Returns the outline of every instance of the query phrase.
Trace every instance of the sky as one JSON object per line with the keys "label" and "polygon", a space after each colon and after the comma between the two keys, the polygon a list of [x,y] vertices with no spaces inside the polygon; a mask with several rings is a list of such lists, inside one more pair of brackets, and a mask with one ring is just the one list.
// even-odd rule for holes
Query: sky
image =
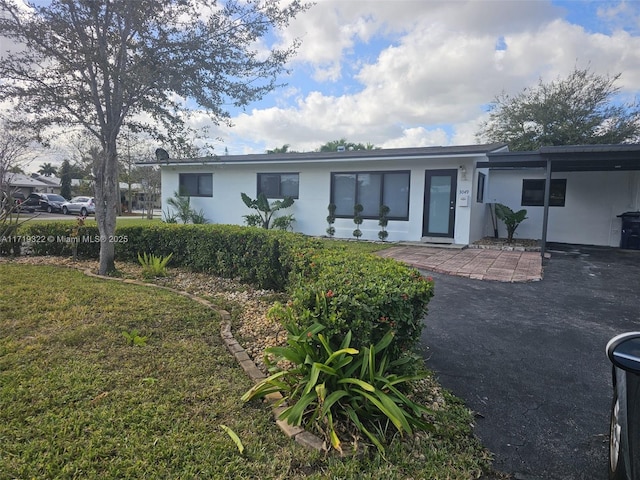
{"label": "sky", "polygon": [[[297,53],[287,66],[288,72],[279,78],[285,85],[242,109],[231,110],[233,126],[213,125],[204,114],[195,114],[190,125],[196,128],[207,127],[208,143],[217,155],[260,153],[287,144],[290,151],[314,151],[327,142],[343,138],[355,143],[371,144],[383,148],[465,145],[479,143],[476,135],[493,100],[500,94],[516,94],[528,87],[566,77],[575,69],[587,69],[599,75],[621,75],[616,84],[620,89],[619,102],[640,101],[640,0],[315,0],[315,4],[292,21],[287,29],[268,38],[274,45],[289,45],[295,39],[302,41]],[[32,166],[47,161],[57,164],[76,151],[62,139],[54,143],[54,151],[42,152]]]}
{"label": "sky", "polygon": [[[326,142],[342,138],[355,143],[370,143],[383,148],[461,145],[477,143],[476,134],[492,100],[501,93],[515,94],[542,81],[546,82],[565,77],[577,67],[603,75],[619,75],[620,101],[640,100],[640,0],[603,1],[577,0],[317,0],[315,5],[295,19],[287,30],[279,33],[278,41],[286,43],[298,37],[302,42],[297,54],[288,66],[290,73],[280,78],[287,84],[243,109],[232,112],[233,127],[211,127],[210,133],[216,154],[260,153],[288,144],[293,151],[314,151]],[[196,125],[206,124],[202,117],[197,117]]]}

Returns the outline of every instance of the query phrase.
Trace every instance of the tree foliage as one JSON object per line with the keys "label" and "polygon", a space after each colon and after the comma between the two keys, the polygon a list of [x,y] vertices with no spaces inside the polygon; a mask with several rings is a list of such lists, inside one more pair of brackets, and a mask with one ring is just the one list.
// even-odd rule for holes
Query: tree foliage
{"label": "tree foliage", "polygon": [[528,88],[514,96],[502,92],[492,103],[489,119],[483,124],[477,136],[480,141],[508,143],[510,150],[535,150],[543,146],[595,144],[613,144],[637,141],[640,135],[640,110],[636,104],[622,104],[616,101],[621,89],[616,84],[621,75],[599,75],[588,70],[576,68],[569,76],[545,83],[540,79],[536,87]]}
{"label": "tree foliage", "polygon": [[[72,127],[79,126],[87,130],[99,141],[101,152],[93,167],[96,203],[96,217],[101,237],[113,238],[117,203],[118,167],[117,139],[125,124],[134,132],[144,131],[179,150],[193,132],[188,126],[189,114],[196,105],[207,112],[214,123],[229,122],[231,105],[241,107],[261,97],[277,86],[277,77],[296,50],[297,43],[280,49],[259,43],[275,29],[284,28],[291,18],[307,7],[298,0],[282,4],[277,0],[254,2],[227,0],[220,4],[210,0],[53,0],[45,5],[40,2],[27,7],[11,0],[0,0],[0,33],[7,45],[15,45],[0,57],[0,101],[14,101],[14,108],[30,116],[29,121],[41,130],[54,126]],[[113,243],[102,242],[99,272],[105,274],[115,269]]]}
{"label": "tree foliage", "polygon": [[319,149],[320,152],[325,152],[338,151],[339,147],[344,147],[344,149],[349,151],[354,150],[372,150],[377,149],[374,144],[368,143],[367,144],[348,142],[346,138],[341,138],[336,140],[330,141],[322,145]]}
{"label": "tree foliage", "polygon": [[281,147],[276,147],[273,149],[269,149],[265,152],[268,154],[275,154],[292,153],[296,153],[290,150],[290,146],[289,144],[285,144]]}
{"label": "tree foliage", "polygon": [[41,164],[38,173],[44,176],[48,177],[53,176],[57,174],[57,168],[47,161],[46,163]]}
{"label": "tree foliage", "polygon": [[71,166],[69,161],[66,158],[62,163],[60,168],[60,172],[61,188],[60,195],[67,199],[71,199],[72,195],[71,184],[72,177],[71,176]]}
{"label": "tree foliage", "polygon": [[21,130],[11,129],[7,123],[0,123],[0,198],[2,198],[2,194],[9,194],[8,173],[25,173],[21,166],[29,159],[30,144],[33,139],[29,134]]}

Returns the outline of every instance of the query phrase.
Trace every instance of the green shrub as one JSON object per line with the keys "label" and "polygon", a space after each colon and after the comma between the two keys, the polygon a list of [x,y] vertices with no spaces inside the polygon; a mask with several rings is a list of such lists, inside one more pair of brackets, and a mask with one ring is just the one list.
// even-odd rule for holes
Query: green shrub
{"label": "green shrub", "polygon": [[29,247],[31,254],[41,256],[45,255],[64,256],[71,256],[73,252],[73,247],[77,245],[77,256],[84,258],[98,258],[100,247],[100,237],[97,226],[94,222],[80,226],[74,221],[63,221],[49,222],[40,221],[36,222],[28,222],[20,227],[20,235],[28,241],[23,244]]}
{"label": "green shrub", "polygon": [[336,219],[335,214],[337,207],[334,203],[330,203],[328,206],[329,215],[326,218],[328,225],[326,232],[329,237],[333,237],[335,234],[335,227],[332,225],[334,224]]}
{"label": "green shrub", "polygon": [[503,221],[507,230],[507,242],[512,243],[515,232],[519,225],[526,219],[527,211],[525,208],[515,212],[507,206],[499,203],[496,203],[494,207],[497,218]]}
{"label": "green shrub", "polygon": [[379,218],[378,225],[382,228],[378,233],[378,238],[382,241],[386,241],[388,236],[388,232],[386,229],[388,225],[388,220],[387,216],[390,211],[389,207],[385,205],[381,205],[379,211]]}
{"label": "green shrub", "polygon": [[361,224],[363,223],[363,219],[361,215],[364,208],[361,204],[355,204],[354,207],[354,214],[353,221],[357,228],[353,232],[353,236],[358,240],[362,236],[362,232],[360,229]]}
{"label": "green shrub", "polygon": [[[273,374],[253,387],[241,397],[245,401],[263,397],[274,392],[281,392],[287,405],[278,416],[292,425],[311,424],[323,434],[336,450],[342,451],[342,443],[336,425],[342,425],[342,434],[351,434],[354,428],[366,435],[379,450],[384,453],[386,425],[392,424],[400,434],[412,434],[413,429],[430,429],[431,427],[422,417],[428,410],[410,400],[400,389],[403,384],[425,377],[421,376],[402,376],[395,373],[398,361],[392,361],[387,350],[393,339],[394,333],[389,329],[377,344],[359,350],[351,347],[352,335],[350,331],[343,337],[337,348],[333,348],[329,338],[320,333],[327,328],[317,322],[303,329],[295,318],[290,317],[286,325],[288,332],[288,346],[268,348],[266,353],[275,355],[275,363],[270,363]],[[276,366],[278,360],[285,360],[293,364],[293,368],[283,370]]]}
{"label": "green shrub", "polygon": [[[427,305],[433,295],[433,281],[420,275],[418,271],[395,261],[371,255],[327,250],[307,252],[307,258],[302,251],[300,259],[305,258],[306,267],[297,277],[297,283],[291,285],[290,290],[292,301],[285,307],[277,307],[273,313],[277,318],[292,315],[304,322],[319,322],[327,327],[327,335],[333,338],[343,338],[348,331],[352,331],[357,349],[379,342],[390,328],[395,334],[390,350],[394,359],[411,350],[420,339]],[[310,318],[305,315],[306,311],[312,312]]]}
{"label": "green shrub", "polygon": [[248,208],[255,210],[256,213],[245,215],[245,221],[248,226],[257,226],[266,229],[273,228],[283,230],[289,229],[295,220],[292,214],[282,217],[273,217],[279,211],[291,207],[294,203],[294,199],[290,196],[286,196],[281,200],[275,200],[270,203],[264,193],[260,193],[256,199],[251,199],[246,193],[241,193],[242,200]]}

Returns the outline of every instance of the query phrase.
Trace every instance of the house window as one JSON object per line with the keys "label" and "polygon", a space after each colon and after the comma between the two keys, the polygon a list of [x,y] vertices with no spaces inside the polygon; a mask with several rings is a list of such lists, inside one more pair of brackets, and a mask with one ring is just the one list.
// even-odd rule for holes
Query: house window
{"label": "house window", "polygon": [[396,171],[392,172],[365,172],[331,173],[331,203],[336,204],[336,217],[347,218],[352,218],[354,213],[354,205],[360,203],[363,207],[362,218],[379,219],[379,210],[381,205],[387,205],[390,210],[388,218],[392,220],[408,220],[409,212],[409,194],[410,172],[406,171]]}
{"label": "house window", "polygon": [[257,190],[258,194],[262,193],[268,198],[283,198],[287,196],[297,199],[299,196],[299,173],[258,173],[257,179],[258,183]]}
{"label": "house window", "polygon": [[484,203],[484,192],[485,188],[486,176],[484,173],[479,172],[478,175],[477,185],[476,200],[477,203]]}
{"label": "house window", "polygon": [[208,197],[213,197],[212,177],[212,173],[189,173],[187,174],[179,174],[179,193],[181,196]]}
{"label": "house window", "polygon": [[[523,179],[523,185],[521,206],[544,206],[545,190],[545,179]],[[551,179],[549,205],[552,206],[565,206],[566,188],[566,179]]]}

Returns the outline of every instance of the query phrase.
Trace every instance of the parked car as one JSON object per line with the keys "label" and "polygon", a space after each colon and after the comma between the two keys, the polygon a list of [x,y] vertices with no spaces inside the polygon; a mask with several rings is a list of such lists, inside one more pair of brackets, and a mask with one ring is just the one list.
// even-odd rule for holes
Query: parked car
{"label": "parked car", "polygon": [[93,197],[82,196],[78,196],[71,199],[70,201],[63,203],[62,207],[62,211],[64,214],[77,213],[81,214],[83,217],[90,213],[95,215],[95,201]]}
{"label": "parked car", "polygon": [[26,199],[25,195],[21,192],[10,192],[9,194],[10,198],[14,199],[15,204],[19,204],[23,203]]}
{"label": "parked car", "polygon": [[25,195],[20,192],[0,192],[0,212],[5,213],[21,211],[27,211],[32,214],[35,210],[35,208],[23,205],[26,199]]}
{"label": "parked car", "polygon": [[15,205],[15,210],[21,212],[26,211],[30,213],[34,213],[36,208],[36,207],[27,204],[26,201],[27,199],[23,193],[19,192],[11,192],[9,195],[9,202],[13,202],[13,205]]}
{"label": "parked car", "polygon": [[609,450],[609,480],[640,480],[640,332],[631,332],[619,335],[611,339],[607,344],[606,351],[609,358],[613,365],[613,399],[611,411]]}
{"label": "parked car", "polygon": [[58,212],[62,211],[62,204],[67,201],[65,198],[58,194],[46,193],[31,193],[23,203],[25,207],[30,207],[51,213],[54,212]]}

